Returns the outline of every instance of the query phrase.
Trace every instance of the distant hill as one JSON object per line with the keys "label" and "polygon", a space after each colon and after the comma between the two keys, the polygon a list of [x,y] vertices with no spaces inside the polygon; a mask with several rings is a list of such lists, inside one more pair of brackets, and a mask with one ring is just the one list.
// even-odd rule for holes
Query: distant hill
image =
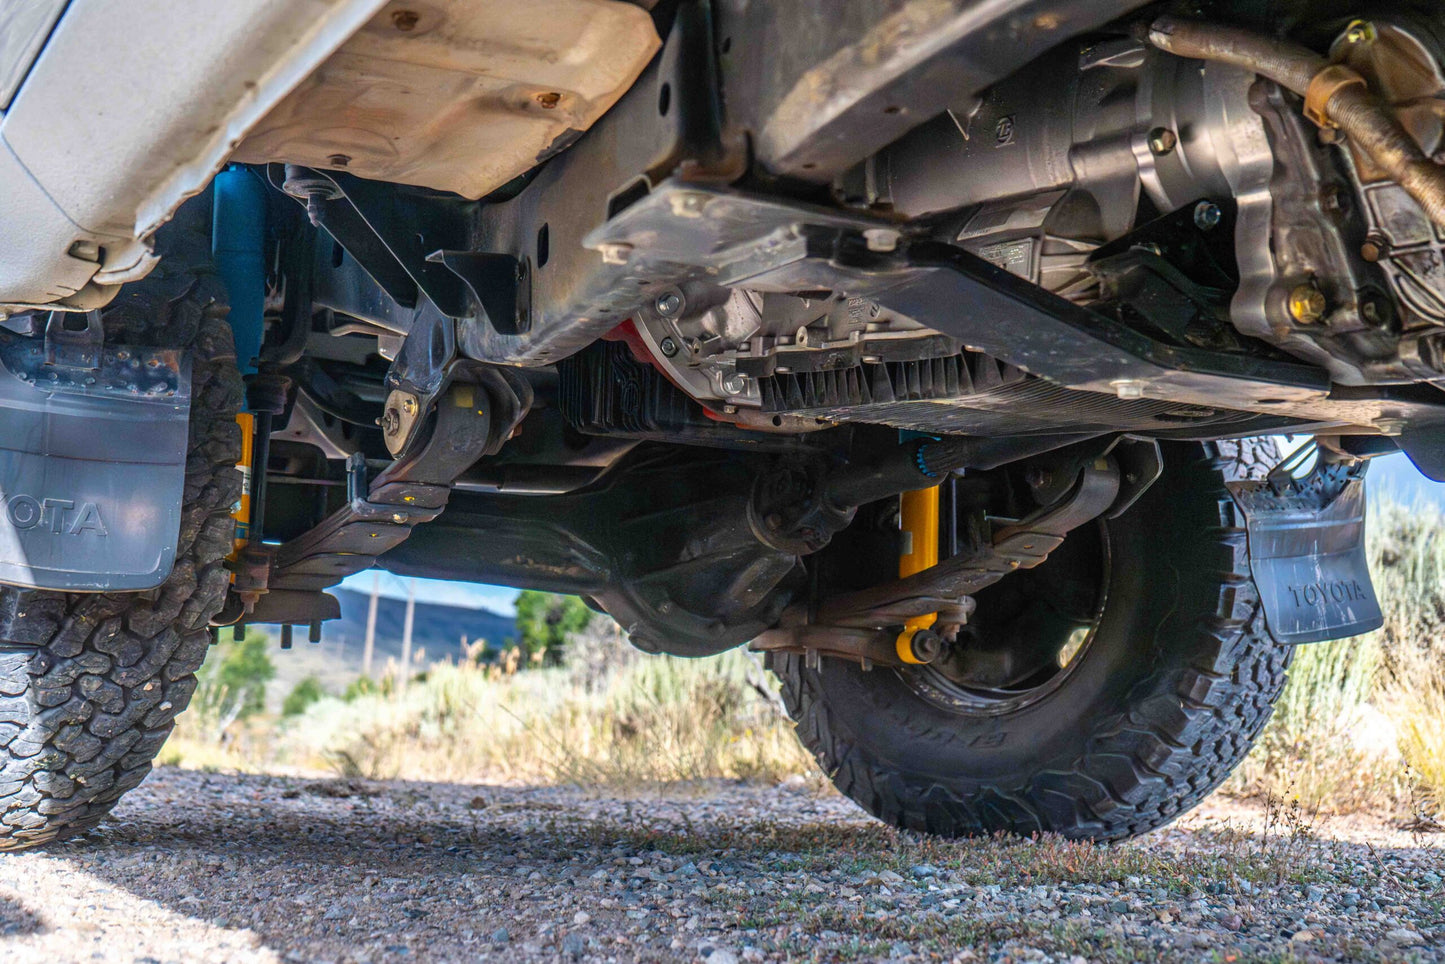
{"label": "distant hill", "polygon": [[[274,647],[269,653],[278,674],[267,690],[268,708],[278,711],[281,701],[302,678],[314,675],[329,692],[339,694],[362,673],[366,626],[370,594],[346,589],[331,589],[340,602],[341,618],[323,623],[321,644],[308,645],[305,626],[298,626],[293,648],[287,652]],[[485,609],[421,602],[416,602],[413,635],[413,666],[418,670],[440,660],[454,661],[461,652],[461,640],[485,639],[494,651],[507,645],[516,637],[514,618]],[[372,667],[373,675],[385,673],[388,662],[400,663],[406,601],[382,596],[378,599],[377,623]],[[256,627],[274,639],[280,634],[278,626]]]}
{"label": "distant hill", "polygon": [[[413,633],[413,653],[424,649],[428,661],[457,656],[463,638],[470,642],[484,638],[493,649],[504,647],[516,636],[515,619],[484,609],[474,609],[418,601],[415,606]],[[323,624],[323,643],[341,648],[346,664],[354,663],[359,670],[363,653],[370,598],[368,594],[345,589],[331,590],[340,602],[341,618]],[[375,640],[374,667],[380,669],[390,657],[401,658],[406,601],[379,596]]]}

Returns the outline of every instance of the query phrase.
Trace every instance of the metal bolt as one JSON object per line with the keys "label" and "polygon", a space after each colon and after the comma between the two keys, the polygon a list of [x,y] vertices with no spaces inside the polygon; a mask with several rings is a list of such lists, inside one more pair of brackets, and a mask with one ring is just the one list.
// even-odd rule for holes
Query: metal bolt
{"label": "metal bolt", "polygon": [[1362,244],[1360,252],[1363,259],[1370,263],[1376,263],[1387,256],[1387,248],[1383,239],[1369,238]]}
{"label": "metal bolt", "polygon": [[1223,213],[1219,206],[1209,201],[1201,201],[1195,207],[1193,217],[1195,225],[1201,230],[1208,231],[1218,226],[1222,222]]}
{"label": "metal bolt", "polygon": [[900,237],[900,232],[891,228],[872,228],[862,231],[867,249],[871,251],[883,253],[896,251]]}
{"label": "metal bolt", "polygon": [[730,396],[742,395],[747,389],[747,377],[735,371],[722,375],[720,382],[724,393]]}
{"label": "metal bolt", "polygon": [[659,346],[665,357],[674,357],[677,353],[678,347],[674,339],[669,336],[662,339]]}
{"label": "metal bolt", "polygon": [[1306,283],[1297,286],[1290,292],[1288,300],[1288,312],[1294,320],[1301,324],[1313,324],[1323,319],[1328,306],[1323,292],[1313,283]]}
{"label": "metal bolt", "polygon": [[397,524],[405,524],[407,521],[407,517],[404,513],[398,512],[392,514],[392,521]]}
{"label": "metal bolt", "polygon": [[1177,146],[1178,140],[1176,133],[1171,129],[1163,127],[1157,127],[1148,132],[1148,145],[1151,153],[1157,156],[1163,156],[1172,153]]}
{"label": "metal bolt", "polygon": [[617,265],[626,264],[630,257],[633,248],[631,244],[619,242],[607,242],[599,245],[598,250],[601,255],[604,264]]}
{"label": "metal bolt", "polygon": [[351,158],[345,154],[337,153],[328,156],[328,162],[331,166],[344,168],[349,165]]}
{"label": "metal bolt", "polygon": [[1117,397],[1122,400],[1136,400],[1144,397],[1145,381],[1132,379],[1118,379],[1109,384],[1115,389]]}
{"label": "metal bolt", "polygon": [[543,109],[551,110],[556,108],[560,103],[562,96],[559,92],[546,92],[536,95],[535,99]]}
{"label": "metal bolt", "polygon": [[921,663],[931,663],[942,654],[944,641],[937,633],[927,629],[919,629],[914,632],[908,642],[914,659]]}
{"label": "metal bolt", "polygon": [[676,292],[667,292],[656,299],[654,307],[659,314],[668,317],[674,316],[681,310],[683,302],[681,296]]}
{"label": "metal bolt", "polygon": [[401,400],[402,413],[408,416],[416,415],[418,409],[418,402],[416,398],[411,396],[406,396]]}
{"label": "metal bolt", "polygon": [[705,208],[711,200],[711,195],[696,192],[681,192],[671,196],[670,203],[672,214],[677,217],[692,218],[701,217]]}

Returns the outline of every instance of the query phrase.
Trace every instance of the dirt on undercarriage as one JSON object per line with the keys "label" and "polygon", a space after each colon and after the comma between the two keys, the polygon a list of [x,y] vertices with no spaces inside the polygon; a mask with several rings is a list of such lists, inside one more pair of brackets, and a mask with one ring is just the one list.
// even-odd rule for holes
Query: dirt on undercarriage
{"label": "dirt on undercarriage", "polygon": [[623,798],[567,789],[224,775],[162,767],[98,831],[45,851],[8,855],[0,863],[0,946],[7,961],[707,961],[711,964],[767,960],[1032,961],[1199,960],[1445,960],[1445,834],[1389,827],[1376,821],[1313,822],[1288,808],[1246,806],[1216,797],[1175,825],[1131,844],[1109,847],[1045,840],[936,841],[885,829],[837,795],[815,795],[799,784],[768,787],[715,783],[644,790]]}

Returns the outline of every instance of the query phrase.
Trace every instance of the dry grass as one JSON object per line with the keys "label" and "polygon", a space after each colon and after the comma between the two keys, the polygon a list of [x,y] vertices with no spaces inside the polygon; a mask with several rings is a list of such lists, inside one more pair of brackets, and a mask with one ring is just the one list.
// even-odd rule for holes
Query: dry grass
{"label": "dry grass", "polygon": [[1398,813],[1439,813],[1445,805],[1445,616],[1445,520],[1437,507],[1375,500],[1368,531],[1371,566],[1385,618],[1382,630],[1364,636],[1299,647],[1291,668],[1290,679],[1254,752],[1224,786],[1235,795],[1294,799],[1310,810],[1336,813],[1369,810]]}
{"label": "dry grass", "polygon": [[[752,655],[740,651],[704,661],[641,656],[606,621],[598,620],[569,650],[567,667],[510,672],[508,667],[439,664],[402,689],[394,677],[351,701],[328,696],[297,717],[228,721],[226,694],[201,691],[162,759],[197,767],[335,772],[349,776],[597,785],[615,788],[712,778],[776,780],[800,773],[819,786],[824,782],[779,705],[772,681]],[[1369,636],[1300,648],[1291,671],[1291,679],[1256,749],[1224,787],[1230,794],[1280,801],[1309,813],[1369,810],[1404,816],[1445,812],[1445,545],[1440,510],[1380,501],[1371,519],[1371,559],[1387,622],[1382,630]]]}
{"label": "dry grass", "polygon": [[330,696],[312,705],[301,715],[252,729],[234,728],[226,746],[218,750],[206,715],[180,728],[165,759],[187,765],[230,766],[250,770],[279,766],[304,771],[328,769],[345,776],[466,781],[570,783],[616,787],[717,778],[777,780],[815,770],[811,759],[798,743],[766,673],[754,656],[740,650],[702,661],[638,656],[613,625],[599,621],[576,644],[570,666],[514,672],[514,666],[436,664],[402,689],[394,679],[350,700]]}

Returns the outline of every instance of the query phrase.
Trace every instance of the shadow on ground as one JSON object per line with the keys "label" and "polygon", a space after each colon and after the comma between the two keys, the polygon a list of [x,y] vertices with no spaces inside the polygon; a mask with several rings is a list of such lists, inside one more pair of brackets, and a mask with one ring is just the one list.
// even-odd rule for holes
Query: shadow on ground
{"label": "shadow on ground", "polygon": [[[163,769],[127,802],[100,832],[38,854],[7,858],[2,885],[16,893],[26,865],[78,904],[72,915],[46,912],[54,928],[113,926],[84,896],[96,884],[112,895],[115,934],[156,933],[152,959],[333,961],[614,959],[618,960],[911,959],[1120,960],[1234,950],[1244,957],[1301,952],[1326,959],[1434,959],[1445,942],[1445,893],[1428,885],[1429,868],[1445,865],[1440,852],[1397,835],[1372,847],[1314,838],[1299,828],[1269,835],[1221,825],[1166,831],[1135,844],[1107,848],[1052,839],[943,842],[900,833],[868,820],[843,799],[731,784],[606,800],[571,790],[224,776]],[[28,960],[55,945],[23,906],[0,903],[0,927],[14,926],[6,960]]]}

